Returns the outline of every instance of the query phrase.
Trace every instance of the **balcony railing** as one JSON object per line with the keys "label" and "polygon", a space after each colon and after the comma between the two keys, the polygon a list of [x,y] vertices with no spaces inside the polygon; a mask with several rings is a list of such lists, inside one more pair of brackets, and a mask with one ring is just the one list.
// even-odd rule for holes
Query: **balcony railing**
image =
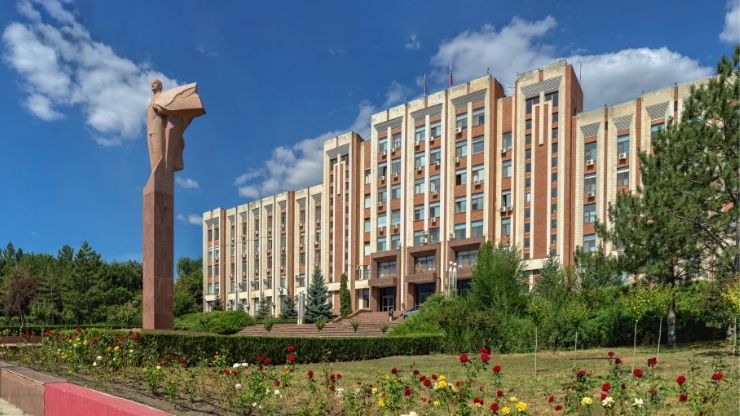
{"label": "balcony railing", "polygon": [[269,279],[265,278],[264,280],[263,278],[263,283],[266,289],[272,289],[272,279]]}
{"label": "balcony railing", "polygon": [[254,280],[251,282],[251,286],[253,290],[258,290],[259,288],[259,280]]}

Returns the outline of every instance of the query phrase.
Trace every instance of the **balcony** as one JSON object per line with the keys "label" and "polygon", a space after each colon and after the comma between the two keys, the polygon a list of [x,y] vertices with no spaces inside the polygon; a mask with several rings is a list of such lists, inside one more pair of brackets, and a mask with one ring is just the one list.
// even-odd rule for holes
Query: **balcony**
{"label": "balcony", "polygon": [[263,284],[265,289],[267,290],[272,289],[272,279],[265,278],[264,280],[263,278]]}
{"label": "balcony", "polygon": [[435,283],[438,276],[436,270],[419,270],[412,273],[406,276],[406,282],[409,283],[419,284],[430,283]]}
{"label": "balcony", "polygon": [[242,292],[246,292],[248,288],[247,282],[240,282],[239,285],[239,291]]}
{"label": "balcony", "polygon": [[280,278],[280,287],[283,288],[287,288],[288,284],[287,281],[287,277],[284,277],[284,276]]}
{"label": "balcony", "polygon": [[368,281],[368,285],[371,287],[376,287],[380,288],[387,287],[395,287],[397,284],[397,274],[384,274],[384,275],[371,278]]}
{"label": "balcony", "polygon": [[296,277],[296,285],[299,287],[305,287],[305,276],[299,276],[301,275],[297,276]]}
{"label": "balcony", "polygon": [[251,286],[253,290],[259,290],[259,280],[254,280],[251,282]]}

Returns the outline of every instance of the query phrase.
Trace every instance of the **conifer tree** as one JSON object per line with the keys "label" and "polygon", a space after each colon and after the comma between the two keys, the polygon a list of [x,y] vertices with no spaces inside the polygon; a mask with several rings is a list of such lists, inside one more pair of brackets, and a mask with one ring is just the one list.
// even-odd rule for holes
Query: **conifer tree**
{"label": "conifer tree", "polygon": [[340,313],[342,317],[349,316],[352,312],[351,298],[351,294],[348,285],[348,279],[347,275],[343,273],[341,277],[340,288]]}
{"label": "conifer tree", "polygon": [[263,296],[260,300],[258,306],[256,317],[258,319],[266,319],[272,316],[271,304],[268,302],[267,297]]}
{"label": "conifer tree", "polygon": [[315,322],[316,318],[323,317],[327,319],[331,318],[331,305],[328,300],[329,296],[327,287],[326,287],[322,273],[317,267],[314,271],[311,277],[311,281],[307,293],[305,311],[305,320],[308,322]]}
{"label": "conifer tree", "polygon": [[297,316],[297,311],[294,297],[290,295],[282,297],[282,301],[280,317],[282,319],[295,319]]}

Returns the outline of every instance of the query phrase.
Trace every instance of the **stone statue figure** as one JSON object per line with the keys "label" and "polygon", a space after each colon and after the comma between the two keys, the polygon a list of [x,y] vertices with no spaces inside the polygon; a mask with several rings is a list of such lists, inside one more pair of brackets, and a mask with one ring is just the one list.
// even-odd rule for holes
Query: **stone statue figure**
{"label": "stone statue figure", "polygon": [[155,79],[150,83],[153,94],[147,108],[147,140],[151,173],[143,191],[143,329],[172,329],[174,319],[172,306],[173,300],[174,226],[174,173],[184,169],[183,158],[184,141],[183,134],[193,118],[203,115],[205,111],[197,91],[197,83],[189,84],[162,91],[162,83]]}

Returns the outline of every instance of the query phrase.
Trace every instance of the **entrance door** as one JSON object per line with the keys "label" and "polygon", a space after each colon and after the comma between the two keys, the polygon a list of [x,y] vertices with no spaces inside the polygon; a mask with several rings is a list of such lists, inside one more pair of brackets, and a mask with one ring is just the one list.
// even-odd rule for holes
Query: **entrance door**
{"label": "entrance door", "polygon": [[427,284],[419,284],[415,285],[415,292],[414,294],[416,306],[417,306],[425,302],[427,298],[431,295],[435,293],[435,283],[429,283]]}
{"label": "entrance door", "polygon": [[388,311],[395,308],[395,304],[396,288],[394,287],[390,287],[388,288],[384,288],[380,289],[381,311]]}

